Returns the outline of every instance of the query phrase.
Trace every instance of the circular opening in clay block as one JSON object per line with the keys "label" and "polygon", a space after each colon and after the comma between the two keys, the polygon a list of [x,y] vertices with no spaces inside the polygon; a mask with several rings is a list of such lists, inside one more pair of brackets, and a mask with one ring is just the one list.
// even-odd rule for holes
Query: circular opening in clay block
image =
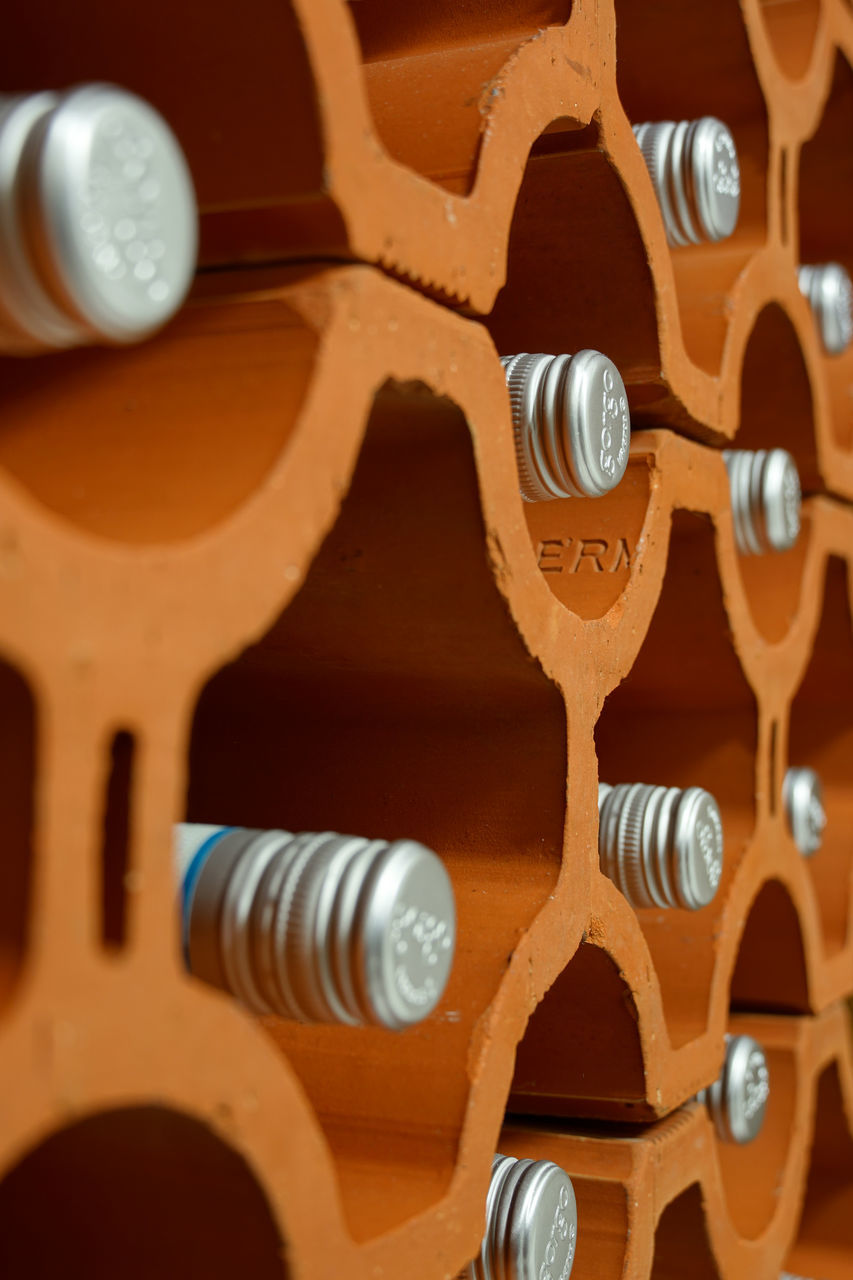
{"label": "circular opening in clay block", "polygon": [[653,1259],[650,1280],[682,1280],[688,1270],[692,1280],[721,1280],[721,1275],[713,1256],[708,1235],[706,1211],[700,1186],[694,1183],[667,1205],[658,1221],[655,1233]]}
{"label": "circular opening in clay block", "polygon": [[54,1133],[23,1157],[0,1182],[0,1273],[9,1280],[63,1275],[71,1280],[148,1280],[157,1274],[203,1276],[218,1280],[244,1275],[263,1280],[284,1280],[287,1274],[282,1243],[267,1197],[244,1159],[199,1121],[159,1105],[100,1112]]}
{"label": "circular opening in clay block", "polygon": [[817,1083],[817,1102],[807,1180],[796,1240],[785,1264],[785,1269],[793,1275],[807,1277],[833,1274],[843,1277],[853,1250],[853,1141],[850,1130],[850,1072],[846,1062],[834,1062],[822,1072]]}
{"label": "circular opening in clay block", "polygon": [[[796,1107],[798,1080],[797,1065],[790,1050],[763,1044],[769,1073],[770,1090],[762,1127],[756,1138],[744,1145],[717,1140],[716,1146],[727,1208],[736,1232],[747,1239],[754,1240],[769,1226],[778,1209],[780,1188],[785,1175]],[[760,1026],[751,1022],[729,1026],[732,1033],[748,1032],[762,1044]]]}
{"label": "circular opening in clay block", "polygon": [[347,7],[357,29],[362,55],[364,78],[374,125],[388,152],[397,160],[451,192],[468,195],[476,179],[481,142],[493,103],[501,99],[500,73],[522,44],[541,35],[545,28],[565,25],[571,14],[571,0],[510,0],[497,6],[485,0],[460,5],[457,0],[440,0],[425,6],[401,6],[393,0],[362,0]]}
{"label": "circular opening in clay block", "polygon": [[[32,837],[33,833],[36,756],[36,714],[34,700],[29,686],[22,675],[10,664],[0,658],[0,825],[3,831],[3,855],[0,861],[0,1013],[13,996],[26,956],[30,908],[33,861]],[[9,557],[9,565],[14,564],[15,547],[0,548],[0,560]]]}
{"label": "circular opening in clay block", "polygon": [[654,7],[653,21],[647,8],[628,0],[616,0],[617,80],[620,98],[632,124],[669,120],[691,120],[712,114],[728,125],[737,146],[741,180],[740,209],[736,231],[720,244],[692,245],[671,250],[684,340],[689,357],[706,372],[719,374],[731,312],[730,291],[754,250],[765,242],[767,215],[766,176],[769,153],[769,139],[766,106],[755,69],[738,0],[665,0]]}
{"label": "circular opening in clay block", "polygon": [[730,985],[730,1006],[736,1010],[762,1010],[771,1009],[783,1012],[808,1013],[810,1009],[805,955],[798,911],[787,887],[779,881],[773,880],[763,885],[749,907],[747,919],[738,946],[737,957]]}
{"label": "circular opening in clay block", "polygon": [[220,523],[256,491],[275,464],[295,425],[313,368],[316,339],[282,301],[271,299],[210,302],[191,307],[171,326],[153,341],[123,350],[89,349],[36,358],[4,361],[0,406],[0,467],[51,512],[77,528],[107,539],[130,544],[157,544],[190,538]]}
{"label": "circular opening in clay block", "polygon": [[702,786],[715,797],[721,812],[725,842],[722,879],[713,903],[699,911],[640,909],[636,912],[648,944],[661,988],[669,1035],[676,1048],[705,1031],[719,941],[719,923],[729,884],[754,830],[757,715],[755,698],[732,643],[732,627],[723,604],[710,519],[678,510],[674,515],[663,588],[641,650],[629,674],[606,700],[595,733],[600,779],[606,783],[639,782],[681,787]]}
{"label": "circular opening in clay block", "polygon": [[651,492],[651,478],[647,458],[637,457],[629,462],[625,475],[614,490],[600,498],[588,499],[577,498],[524,504],[524,511],[538,567],[549,587],[562,604],[583,618],[603,617],[622,595],[639,564],[644,544],[642,535]]}
{"label": "circular opening in clay block", "polygon": [[513,216],[508,249],[507,279],[486,322],[501,356],[525,352],[557,355],[591,348],[603,352],[617,365],[632,402],[636,384],[647,384],[653,369],[657,396],[660,365],[654,283],[635,215],[617,170],[601,148],[596,124],[581,128],[570,119],[555,120],[533,145],[524,173]]}
{"label": "circular opening in clay block", "polygon": [[[804,264],[838,262],[853,276],[853,149],[849,144],[853,131],[853,68],[839,52],[836,58],[830,90],[821,120],[815,133],[803,146],[800,153],[798,196],[800,236],[800,261]],[[853,350],[852,346],[840,355],[825,358],[824,365],[829,385],[832,433],[837,443],[843,449],[853,449],[853,413],[851,409],[851,389],[853,385]]]}
{"label": "circular opening in clay block", "polygon": [[832,955],[848,943],[851,873],[853,869],[853,797],[850,786],[850,762],[853,757],[853,635],[847,567],[840,559],[831,558],[827,565],[821,618],[808,668],[792,704],[789,729],[788,765],[812,767],[820,777],[827,821],[820,849],[804,861],[816,892],[825,949]]}
{"label": "circular opening in clay block", "polygon": [[760,10],[776,61],[785,76],[792,80],[801,80],[806,74],[810,65],[820,18],[821,7],[820,0],[786,0],[785,4],[774,0],[760,0]]}
{"label": "circular opening in clay block", "polygon": [[461,411],[420,384],[388,384],[376,397],[349,492],[297,595],[264,635],[212,676],[200,694],[190,734],[188,820],[297,831],[331,831],[388,839],[407,837],[422,841],[442,858],[454,884],[458,922],[457,956],[439,1009],[422,1024],[398,1035],[376,1028],[308,1027],[268,1018],[263,1026],[298,1074],[319,1116],[335,1157],[347,1221],[357,1239],[371,1238],[419,1213],[445,1195],[456,1165],[457,1145],[468,1101],[470,1039],[502,984],[514,947],[554,891],[562,859],[567,761],[565,703],[525,648],[489,568],[470,435]]}

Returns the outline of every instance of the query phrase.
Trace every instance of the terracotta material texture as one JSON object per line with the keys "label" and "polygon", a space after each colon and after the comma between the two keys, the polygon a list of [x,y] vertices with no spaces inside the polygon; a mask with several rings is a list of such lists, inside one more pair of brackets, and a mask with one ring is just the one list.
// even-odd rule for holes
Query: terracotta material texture
{"label": "terracotta material texture", "polygon": [[[0,54],[6,92],[108,78],[148,97],[175,127],[189,158],[202,208],[202,268],[189,304],[149,343],[0,362],[0,815],[0,1275],[390,1277],[453,1278],[479,1248],[492,1153],[548,1156],[573,1176],[580,1210],[575,1278],[774,1280],[782,1269],[818,1280],[848,1280],[853,1264],[853,1075],[845,1001],[853,986],[853,354],[827,357],[795,278],[798,261],[853,261],[853,11],[845,0],[636,4],[545,0],[399,7],[380,0],[299,0],[149,11],[146,22],[170,33],[166,54],[153,58],[126,17],[94,1],[83,15],[32,0]],[[456,890],[458,938],[454,971],[437,1012],[411,1031],[307,1025],[251,1014],[185,973],[180,952],[171,828],[179,820],[419,839],[441,856]],[[635,429],[626,476],[605,498],[522,503],[501,354],[602,348],[624,375]],[[706,787],[719,802],[725,836],[722,884],[702,912],[635,909],[598,869],[598,780]],[[738,142],[744,182],[740,228],[728,242],[671,251],[630,123],[705,114],[725,118]],[[806,490],[800,540],[782,555],[738,554],[722,444],[791,451]],[[728,1030],[753,1034],[768,1050],[772,1092],[765,1129],[751,1147],[723,1148],[693,1095],[717,1077]],[[781,789],[789,765],[818,770],[828,819],[822,849],[805,860],[788,833]]]}

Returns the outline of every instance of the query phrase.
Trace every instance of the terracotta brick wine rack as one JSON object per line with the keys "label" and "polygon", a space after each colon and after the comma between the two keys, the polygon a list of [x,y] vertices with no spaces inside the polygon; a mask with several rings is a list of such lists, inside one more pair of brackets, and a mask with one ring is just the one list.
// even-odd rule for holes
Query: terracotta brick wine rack
{"label": "terracotta brick wine rack", "polygon": [[[801,264],[853,264],[853,8],[847,0],[501,0],[497,1],[279,0],[150,6],[143,12],[32,1],[9,15],[0,57],[4,95],[107,80],[149,100],[171,125],[189,162],[200,211],[199,269],[187,304],[150,340],[0,360],[0,1277],[153,1277],[454,1280],[480,1249],[493,1153],[552,1160],[570,1174],[579,1205],[574,1280],[850,1279],[853,1274],[853,1059],[847,1002],[853,993],[853,345],[834,355],[797,279]],[[440,857],[456,895],[455,959],[438,1008],[408,1029],[301,1022],[251,1010],[186,970],[172,836],[179,822],[419,841]],[[604,496],[523,502],[503,355],[589,350],[609,355],[624,381],[633,430],[625,474]],[[723,861],[714,898],[697,911],[637,903],[600,869],[599,783],[707,789],[723,822]],[[632,125],[713,117],[728,125],[740,163],[740,219],[729,238],[675,247]],[[788,450],[803,486],[800,535],[788,550],[746,555],[727,450]],[[762,1129],[751,1144],[724,1143],[698,1093],[717,1080],[733,1035],[762,1044],[771,1085]],[[788,769],[818,773],[826,822],[819,849],[806,857],[791,834]]]}

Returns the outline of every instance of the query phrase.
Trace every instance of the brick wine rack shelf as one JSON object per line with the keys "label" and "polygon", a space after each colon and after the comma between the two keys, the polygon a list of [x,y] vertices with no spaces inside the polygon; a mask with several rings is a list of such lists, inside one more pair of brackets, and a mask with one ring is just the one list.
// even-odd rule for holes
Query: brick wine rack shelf
{"label": "brick wine rack shelf", "polygon": [[[200,205],[200,267],[187,304],[161,333],[139,345],[0,359],[0,1276],[449,1280],[478,1252],[493,1152],[553,1160],[571,1175],[579,1206],[574,1280],[773,1280],[784,1271],[818,1280],[853,1277],[853,1056],[846,1004],[853,985],[853,350],[829,356],[796,275],[800,263],[853,263],[853,8],[847,0],[256,0],[123,6],[30,0],[8,14],[0,59],[3,94],[108,80],[147,98],[171,124],[188,159]],[[254,1013],[184,971],[172,850],[172,825],[181,821],[418,839],[439,854],[454,886],[458,933],[451,979],[435,1013],[410,1030],[306,1024]],[[605,497],[522,502],[502,354],[603,350],[624,378],[634,431],[624,479]],[[719,892],[700,912],[634,906],[598,868],[598,780],[706,787],[718,800],[726,844]],[[742,189],[738,227],[726,241],[672,248],[632,123],[704,117],[725,120],[738,147]],[[738,551],[723,447],[789,450],[803,481],[802,532],[792,550],[748,557]],[[765,1046],[771,1088],[762,1132],[747,1146],[722,1143],[696,1094],[719,1076],[727,1034],[746,1032]],[[788,832],[782,784],[790,765],[820,774],[827,822],[821,849],[806,859]]]}

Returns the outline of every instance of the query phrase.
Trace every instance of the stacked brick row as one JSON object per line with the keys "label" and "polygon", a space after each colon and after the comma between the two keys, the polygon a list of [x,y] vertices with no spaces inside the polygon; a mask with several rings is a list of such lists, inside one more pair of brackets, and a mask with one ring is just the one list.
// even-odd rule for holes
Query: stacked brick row
{"label": "stacked brick row", "polygon": [[[0,673],[5,851],[0,877],[1,1262],[60,1267],[72,1240],[93,1237],[126,1275],[147,1274],[147,1248],[223,1276],[238,1273],[305,1276],[455,1275],[478,1248],[492,1152],[549,1156],[573,1175],[580,1207],[577,1277],[766,1277],[785,1269],[822,1280],[846,1278],[853,1244],[853,1065],[842,1002],[853,987],[853,699],[853,356],[826,357],[795,277],[798,261],[853,261],[853,13],[846,2],[657,4],[653,16],[628,3],[433,4],[421,16],[377,0],[256,2],[245,11],[149,10],[149,33],[170,33],[159,56],[102,3],[68,16],[32,0],[0,58],[7,91],[109,78],[147,96],[173,124],[190,160],[202,208],[202,270],[191,302],[166,332],[140,347],[3,362],[0,451]],[[417,837],[439,852],[453,879],[460,923],[455,969],[438,1013],[405,1034],[257,1019],[185,975],[178,950],[171,829],[181,820]],[[500,353],[602,348],[625,378],[635,430],[627,475],[607,498],[522,505]],[[633,909],[597,867],[597,779],[705,785],[719,800],[726,836],[724,879],[713,905],[696,914]],[[671,252],[630,122],[710,114],[726,119],[738,143],[744,183],[740,229],[725,244]],[[808,496],[797,548],[769,558],[738,555],[720,443],[785,447],[796,457]],[[717,1075],[727,1029],[763,1040],[773,1086],[764,1131],[747,1149],[723,1147],[693,1095]],[[823,849],[805,861],[787,833],[780,790],[789,763],[821,773],[828,819]],[[68,1171],[88,1190],[91,1215],[63,1212]],[[114,1186],[124,1208],[99,1209]]]}

